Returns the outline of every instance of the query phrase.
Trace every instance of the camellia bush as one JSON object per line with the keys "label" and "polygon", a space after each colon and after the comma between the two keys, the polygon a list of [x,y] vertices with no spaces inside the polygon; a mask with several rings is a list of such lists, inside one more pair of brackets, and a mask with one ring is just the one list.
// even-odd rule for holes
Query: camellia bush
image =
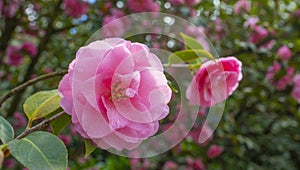
{"label": "camellia bush", "polygon": [[2,0],[0,4],[0,162],[0,169],[31,169],[35,170],[86,169],[130,169],[134,170],[149,169],[193,169],[197,170],[212,169],[280,169],[296,170],[300,165],[300,67],[300,49],[300,2],[285,0],[272,1],[244,0],[233,1],[183,0],[124,0],[108,1],[86,0],[62,0],[48,1]]}

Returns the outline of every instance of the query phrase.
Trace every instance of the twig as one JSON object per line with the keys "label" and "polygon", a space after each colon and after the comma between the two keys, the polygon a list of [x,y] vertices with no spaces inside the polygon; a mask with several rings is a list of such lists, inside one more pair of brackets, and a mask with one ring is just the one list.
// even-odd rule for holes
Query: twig
{"label": "twig", "polygon": [[48,126],[49,124],[50,123],[64,114],[66,113],[63,111],[61,112],[60,112],[52,117],[48,119],[44,120],[38,124],[32,127],[25,130],[25,131],[15,138],[16,139],[20,139],[26,136],[35,131],[39,130]]}
{"label": "twig", "polygon": [[65,70],[57,72],[56,72],[43,75],[28,81],[16,87],[8,92],[7,94],[0,98],[0,108],[4,102],[12,96],[17,93],[24,90],[25,89],[29,86],[37,82],[51,78],[57,76],[61,76],[67,73],[67,71]]}

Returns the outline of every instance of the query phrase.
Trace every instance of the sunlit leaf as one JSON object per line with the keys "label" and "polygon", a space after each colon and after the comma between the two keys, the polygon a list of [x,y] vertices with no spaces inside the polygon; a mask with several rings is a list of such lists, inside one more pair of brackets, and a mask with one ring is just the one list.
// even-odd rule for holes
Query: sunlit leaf
{"label": "sunlit leaf", "polygon": [[184,41],[185,46],[187,50],[192,49],[194,50],[203,49],[203,47],[199,42],[198,40],[183,33],[180,33],[180,34],[182,37]]}
{"label": "sunlit leaf", "polygon": [[12,155],[21,163],[26,167],[31,170],[41,170],[45,169],[50,170],[65,170],[67,166],[67,151],[65,146],[61,140],[56,136],[50,133],[46,132],[35,132],[19,140],[14,140],[8,143],[11,155]]}
{"label": "sunlit leaf", "polygon": [[87,158],[96,148],[92,143],[90,140],[85,140],[87,139],[84,140],[85,146],[85,158]]}
{"label": "sunlit leaf", "polygon": [[53,90],[49,91],[44,91],[38,92],[28,98],[25,102],[23,106],[24,111],[29,120],[29,122],[32,122],[34,120],[42,118],[58,109],[60,106],[60,102],[61,98],[58,94],[58,90]]}
{"label": "sunlit leaf", "polygon": [[1,116],[0,117],[0,139],[3,144],[4,142],[4,144],[9,142],[10,141],[14,138],[14,130],[10,123],[5,119]]}
{"label": "sunlit leaf", "polygon": [[[178,51],[174,53],[171,54],[168,59],[169,64],[176,64],[186,62],[190,62],[194,60],[197,60],[203,58],[214,60],[216,59],[208,52],[204,50],[181,50],[183,51]],[[194,64],[202,64],[198,62]]]}

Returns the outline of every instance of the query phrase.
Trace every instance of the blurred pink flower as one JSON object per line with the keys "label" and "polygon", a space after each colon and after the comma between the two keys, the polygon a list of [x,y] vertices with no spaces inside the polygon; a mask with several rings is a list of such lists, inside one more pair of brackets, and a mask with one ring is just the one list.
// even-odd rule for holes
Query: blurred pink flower
{"label": "blurred pink flower", "polygon": [[12,66],[18,66],[22,64],[23,62],[23,54],[22,56],[20,47],[14,46],[15,45],[11,45],[7,47],[7,49],[6,54],[8,58],[7,59],[7,63]]}
{"label": "blurred pink flower", "polygon": [[298,103],[300,103],[300,74],[296,74],[293,79],[294,87],[292,91],[292,97],[296,100],[297,100]]}
{"label": "blurred pink flower", "polygon": [[205,170],[205,166],[204,165],[200,159],[195,159],[193,163],[193,166],[192,166],[194,170]]}
{"label": "blurred pink flower", "polygon": [[251,27],[249,28],[254,29],[256,25],[259,21],[260,20],[256,17],[251,17],[246,20],[248,21],[245,21],[244,26],[246,28]]}
{"label": "blurred pink flower", "polygon": [[201,2],[199,1],[201,0],[185,0],[186,4],[189,6],[193,6]]}
{"label": "blurred pink flower", "polygon": [[261,40],[265,38],[269,35],[268,30],[260,26],[255,26],[253,31],[250,35],[249,40],[250,42],[256,44],[260,42]]}
{"label": "blurred pink flower", "polygon": [[169,0],[169,2],[173,5],[184,5],[185,4],[189,6],[193,6],[199,3],[201,1],[199,0]]}
{"label": "blurred pink flower", "polygon": [[65,112],[72,116],[72,120],[81,136],[91,140],[99,147],[104,149],[113,148],[118,150],[135,148],[145,139],[153,135],[158,131],[159,125],[159,121],[169,114],[169,108],[167,104],[170,100],[172,92],[163,73],[163,68],[161,63],[157,56],[150,52],[147,46],[139,43],[135,43],[117,38],[109,38],[102,41],[96,41],[86,46],[79,49],[75,58],[69,67],[69,73],[64,76],[59,85],[59,92],[62,97],[61,101],[61,105]]}
{"label": "blurred pink flower", "polygon": [[300,74],[296,74],[293,79],[293,83],[297,86],[300,86]]}
{"label": "blurred pink flower", "polygon": [[210,60],[202,64],[202,65],[194,77],[186,92],[186,96],[192,105],[193,104],[198,105],[202,107],[208,107],[223,101],[235,91],[238,86],[239,82],[242,78],[242,64],[239,60],[234,57],[228,57],[224,58],[220,58],[215,61]]}
{"label": "blurred pink flower", "polygon": [[130,164],[131,170],[140,170],[141,166],[141,159],[137,158],[131,158],[130,160]]}
{"label": "blurred pink flower", "polygon": [[71,136],[69,135],[61,135],[61,133],[58,137],[62,140],[65,145],[70,145],[71,141]]}
{"label": "blurred pink flower", "polygon": [[299,17],[300,17],[300,9],[298,9],[295,14]]}
{"label": "blurred pink flower", "polygon": [[117,17],[118,18],[125,16],[125,15],[124,11],[116,8],[112,8],[110,11],[112,15]]}
{"label": "blurred pink flower", "polygon": [[6,1],[6,5],[4,7],[4,5],[1,1],[1,4],[0,4],[2,8],[2,10],[0,10],[5,17],[11,18],[15,16],[15,14],[17,11],[20,5],[20,0],[9,0],[11,1]]}
{"label": "blurred pink flower", "polygon": [[183,5],[185,2],[185,0],[169,0],[169,2],[173,5]]}
{"label": "blurred pink flower", "polygon": [[208,149],[207,154],[209,158],[215,158],[219,156],[223,152],[223,148],[221,146],[217,145],[213,145]]}
{"label": "blurred pink flower", "polygon": [[286,45],[282,45],[284,46],[281,46],[278,50],[276,54],[280,59],[284,60],[288,60],[292,55],[291,50]]}
{"label": "blurred pink flower", "polygon": [[44,73],[48,74],[53,72],[53,70],[51,68],[47,67],[48,68],[44,68],[43,71]]}
{"label": "blurred pink flower", "polygon": [[28,41],[27,41],[23,42],[23,43],[21,47],[21,50],[25,51],[27,53],[31,56],[35,56],[37,54],[37,50],[36,46],[32,43]]}
{"label": "blurred pink flower", "polygon": [[17,112],[16,111],[13,115],[13,123],[12,123],[14,128],[17,129],[24,127],[27,125],[27,121],[23,113]]}
{"label": "blurred pink flower", "polygon": [[102,28],[102,36],[106,38],[120,37],[124,35],[125,31],[125,27],[124,23],[115,16],[109,15],[104,18],[103,23],[104,24]]}
{"label": "blurred pink flower", "polygon": [[70,16],[74,18],[78,18],[84,14],[87,13],[88,9],[88,3],[86,2],[84,2],[80,0],[64,0],[65,11],[64,9],[65,14]]}
{"label": "blurred pink flower", "polygon": [[234,6],[234,10],[233,8],[235,14],[242,14],[247,12],[250,11],[251,7],[250,2],[247,0],[239,0],[239,2],[238,0]]}
{"label": "blurred pink flower", "polygon": [[199,159],[195,159],[187,157],[185,160],[185,161],[189,167],[188,169],[197,170],[205,170],[205,167],[201,160],[202,159],[197,158]]}
{"label": "blurred pink flower", "polygon": [[300,85],[295,84],[295,85],[292,91],[292,96],[299,104],[300,102]]}
{"label": "blurred pink flower", "polygon": [[277,90],[282,90],[286,89],[287,85],[291,84],[292,80],[291,76],[289,75],[285,75],[279,79],[276,84],[275,87]]}
{"label": "blurred pink flower", "polygon": [[8,169],[14,169],[17,164],[16,160],[12,158],[8,158],[4,159],[3,163],[3,167],[7,168]]}
{"label": "blurred pink flower", "polygon": [[133,12],[159,12],[160,10],[160,6],[155,1],[151,0],[128,0],[127,2],[129,9]]}
{"label": "blurred pink flower", "polygon": [[177,170],[179,167],[176,162],[172,161],[169,161],[165,162],[162,168],[162,170]]}

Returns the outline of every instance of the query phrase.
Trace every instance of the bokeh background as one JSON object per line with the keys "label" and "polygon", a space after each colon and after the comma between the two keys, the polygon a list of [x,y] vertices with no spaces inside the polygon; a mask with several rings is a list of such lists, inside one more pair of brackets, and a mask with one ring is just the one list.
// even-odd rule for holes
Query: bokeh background
{"label": "bokeh background", "polygon": [[[69,169],[131,169],[135,170],[160,169],[210,170],[229,169],[262,170],[266,169],[279,170],[296,170],[300,168],[300,76],[300,21],[300,2],[296,0],[192,0],[116,0],[110,1],[89,0],[0,0],[0,97],[19,84],[40,75],[67,69],[69,64],[74,58],[79,47],[84,45],[90,36],[104,25],[129,14],[144,12],[159,12],[176,15],[196,24],[197,28],[187,27],[185,33],[203,42],[203,38],[199,34],[204,33],[215,47],[220,57],[234,56],[243,62],[243,79],[238,88],[226,102],[226,107],[221,122],[211,138],[204,145],[197,142],[202,123],[208,109],[202,108],[199,112],[199,119],[189,134],[181,143],[168,152],[156,157],[141,159],[130,159],[114,155],[104,150],[98,149],[87,158],[84,158],[84,149],[83,140],[73,129],[71,125],[63,131],[60,137],[67,146],[69,153]],[[22,131],[26,125],[26,119],[22,111],[22,105],[27,97],[37,91],[57,88],[60,77],[56,77],[49,80],[40,82],[19,93],[6,102],[0,109],[0,113],[12,123],[18,133]],[[150,47],[174,51],[182,49],[182,44],[178,43],[169,37],[159,35],[159,27],[156,34],[148,34],[131,37],[130,40],[145,43]],[[109,29],[103,31],[104,36],[111,37],[122,37],[130,27],[130,23],[120,21],[110,25]],[[179,108],[175,100],[170,103],[171,109],[171,115],[161,122],[161,129],[167,129],[175,118]],[[22,165],[12,158],[8,157],[4,162],[3,169],[23,169]],[[151,26],[151,21],[141,22],[141,27]],[[209,132],[210,128],[204,129]]]}

